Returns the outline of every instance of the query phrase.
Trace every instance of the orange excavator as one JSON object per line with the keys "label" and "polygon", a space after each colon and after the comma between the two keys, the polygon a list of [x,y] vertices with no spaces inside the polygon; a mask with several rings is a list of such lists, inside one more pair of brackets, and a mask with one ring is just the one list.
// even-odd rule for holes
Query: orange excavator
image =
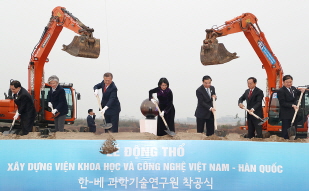
{"label": "orange excavator", "polygon": [[[63,7],[54,7],[50,20],[44,30],[42,36],[32,52],[28,68],[28,91],[33,98],[35,107],[37,114],[35,121],[35,126],[41,128],[53,127],[54,121],[53,116],[49,107],[47,98],[50,87],[44,80],[44,64],[49,61],[48,56],[64,26],[65,27],[73,31],[79,35],[74,37],[73,41],[67,46],[63,44],[63,50],[72,55],[77,57],[94,58],[98,58],[100,53],[100,40],[93,37],[94,29],[85,26],[79,19],[74,16]],[[77,116],[76,112],[77,106],[77,100],[80,99],[80,94],[75,91],[72,83],[59,83],[65,89],[69,111],[66,117],[66,124],[73,124]],[[0,122],[9,123],[13,122],[13,117],[17,108],[11,95],[10,90],[8,96],[5,92],[5,100],[0,100]],[[0,127],[0,132],[6,130],[6,126]]]}
{"label": "orange excavator", "polygon": [[[265,69],[267,76],[267,81],[266,94],[264,100],[265,106],[263,107],[264,117],[270,119],[263,124],[263,129],[271,134],[280,134],[281,130],[281,122],[279,118],[279,102],[277,98],[277,90],[282,87],[283,70],[280,63],[274,54],[258,24],[258,19],[252,13],[245,13],[231,20],[227,21],[222,25],[216,28],[206,29],[206,36],[201,47],[200,56],[201,63],[204,65],[213,65],[222,64],[238,58],[237,53],[232,53],[226,50],[225,46],[221,43],[219,43],[217,38],[229,35],[234,33],[243,32],[262,63],[263,69]],[[301,101],[301,105],[297,115],[297,131],[307,133],[308,128],[306,124],[307,116],[309,113],[309,86],[301,86],[307,88],[307,89]],[[248,126],[242,126],[241,129],[247,130]]]}

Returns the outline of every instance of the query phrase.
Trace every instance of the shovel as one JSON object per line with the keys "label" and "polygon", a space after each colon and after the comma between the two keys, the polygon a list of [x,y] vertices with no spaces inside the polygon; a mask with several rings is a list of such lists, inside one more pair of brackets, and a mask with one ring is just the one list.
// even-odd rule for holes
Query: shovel
{"label": "shovel", "polygon": [[290,128],[287,129],[289,138],[291,140],[295,140],[296,134],[296,130],[295,125],[292,124],[294,123],[298,110],[299,110],[299,106],[303,95],[303,92],[302,92],[298,101],[297,108],[294,113],[294,114],[291,124]]}
{"label": "shovel", "polygon": [[[217,130],[217,124],[216,115],[216,111],[213,111],[214,118],[214,122],[215,130],[214,132],[216,136],[223,137],[225,137],[227,133],[226,132],[221,130]],[[216,104],[215,99],[216,98],[212,97],[213,101],[213,108],[217,109],[216,108]]]}
{"label": "shovel", "polygon": [[[113,126],[112,125],[111,123],[106,123],[106,121],[103,113],[99,112],[102,114],[103,122],[103,129],[109,129]],[[99,95],[96,96],[100,109],[101,111],[102,109],[102,108],[100,100]]]}
{"label": "shovel", "polygon": [[265,123],[269,118],[270,117],[267,117],[263,119],[258,116],[252,112],[249,112],[251,111],[246,108],[244,106],[243,109],[244,109],[249,113],[250,113],[256,118],[260,120],[261,120],[261,122],[257,124],[260,125],[261,125]]}
{"label": "shovel", "polygon": [[159,113],[159,114],[161,117],[167,129],[168,130],[164,130],[168,135],[172,136],[172,137],[176,135],[176,133],[172,131],[171,132],[168,126],[164,117],[165,116],[161,116],[161,112],[160,108],[159,108],[157,103],[155,101],[155,105]]}
{"label": "shovel", "polygon": [[12,130],[13,126],[14,126],[15,122],[16,119],[14,119],[12,123],[9,131],[4,131],[3,134],[4,135],[14,134],[16,131],[16,129]]}
{"label": "shovel", "polygon": [[[60,112],[58,112],[52,115],[54,116],[52,117],[53,119],[59,116],[60,114]],[[53,106],[49,107],[52,109],[50,110],[53,110]]]}

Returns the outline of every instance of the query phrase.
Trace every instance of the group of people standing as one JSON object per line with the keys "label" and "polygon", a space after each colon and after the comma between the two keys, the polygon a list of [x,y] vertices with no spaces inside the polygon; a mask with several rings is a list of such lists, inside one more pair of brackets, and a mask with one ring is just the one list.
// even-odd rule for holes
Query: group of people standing
{"label": "group of people standing", "polygon": [[[247,79],[248,89],[244,93],[238,100],[238,104],[240,108],[244,108],[243,101],[246,99],[248,112],[247,113],[247,119],[248,131],[247,138],[257,137],[258,138],[263,138],[262,131],[262,126],[258,124],[262,122],[251,114],[255,113],[258,117],[263,118],[262,100],[264,96],[263,91],[256,86],[257,81],[255,77],[251,77]],[[300,92],[305,92],[306,88],[302,88],[298,89],[292,86],[293,82],[293,77],[290,75],[285,75],[283,78],[283,86],[279,89],[277,93],[277,97],[279,101],[280,108],[279,109],[279,117],[282,122],[282,137],[285,139],[289,139],[288,133],[287,129],[290,127],[295,111],[298,110],[297,103],[296,103],[299,98]]]}
{"label": "group of people standing", "polygon": [[[36,115],[36,111],[32,97],[26,89],[22,87],[20,82],[16,80],[12,80],[10,83],[10,89],[12,92],[14,101],[18,108],[13,118],[15,120],[20,119],[20,123],[22,130],[22,135],[26,135],[31,132],[33,127]],[[55,130],[63,132],[64,130],[65,119],[68,112],[68,106],[66,98],[64,89],[59,85],[59,78],[55,75],[53,75],[48,78],[48,82],[51,88],[48,94],[48,107],[50,107],[52,112],[54,116]]]}
{"label": "group of people standing", "polygon": [[[247,118],[248,132],[245,138],[251,138],[255,137],[259,138],[263,138],[262,131],[262,125],[259,124],[261,120],[252,115],[257,115],[258,117],[263,118],[263,112],[262,103],[264,95],[262,90],[257,87],[257,79],[254,77],[249,77],[247,80],[248,89],[241,95],[238,101],[238,106],[242,109],[247,109]],[[213,107],[213,102],[217,99],[215,87],[211,85],[212,80],[210,76],[207,75],[202,78],[202,85],[196,90],[197,104],[195,113],[197,129],[197,133],[203,133],[206,125],[206,136],[210,136],[214,134],[214,113],[217,109]],[[302,88],[298,89],[293,86],[293,78],[290,74],[283,77],[283,86],[278,90],[277,94],[280,106],[279,117],[282,122],[282,138],[289,139],[287,129],[290,127],[294,113],[298,108],[296,103],[301,92],[305,92],[306,88]],[[156,93],[159,100],[159,107],[161,111],[161,117],[157,117],[157,135],[161,136],[166,134],[166,128],[161,118],[164,117],[171,131],[175,131],[174,121],[175,113],[175,109],[173,103],[173,95],[166,78],[161,78],[158,83],[158,87],[154,88],[149,91],[149,100],[156,102],[153,98],[153,93]],[[245,107],[243,103],[246,100],[247,106]]]}
{"label": "group of people standing", "polygon": [[[211,85],[212,79],[207,75],[202,78],[202,85],[196,89],[197,105],[195,114],[198,133],[203,133],[206,125],[206,135],[210,136],[214,134],[214,113],[217,109],[213,107],[213,102],[217,99],[215,87]],[[261,121],[252,115],[253,113],[263,119],[262,102],[264,95],[262,90],[256,87],[257,79],[250,76],[247,80],[248,87],[238,100],[238,106],[242,109],[246,109],[242,102],[246,100],[248,133],[247,138],[257,137],[262,139],[262,126],[258,123]],[[103,115],[107,123],[111,123],[112,127],[108,130],[111,132],[118,132],[119,116],[121,109],[119,100],[117,94],[118,89],[113,81],[113,77],[112,73],[105,73],[103,76],[103,81],[93,86],[95,96],[99,95],[99,88],[102,92],[102,97],[101,104],[102,108],[99,112]],[[163,117],[171,131],[175,131],[175,126],[174,122],[175,114],[175,109],[173,103],[173,95],[172,91],[169,87],[169,81],[165,78],[161,78],[158,83],[158,86],[149,91],[149,101],[156,103],[161,111],[160,115],[157,119],[157,135],[160,136],[166,135],[166,127],[162,119]],[[283,87],[278,90],[277,94],[280,105],[280,110],[279,117],[282,122],[282,137],[288,139],[287,129],[290,127],[295,110],[297,110],[297,100],[299,95],[307,89],[304,88],[298,89],[293,86],[293,77],[286,74],[283,78]],[[32,98],[28,91],[22,87],[19,81],[14,80],[10,82],[10,89],[13,93],[14,101],[18,108],[14,117],[14,121],[20,117],[22,130],[24,135],[28,134],[32,129],[36,113]],[[65,118],[68,112],[68,106],[64,90],[59,84],[59,78],[54,75],[49,77],[48,82],[51,87],[48,96],[48,107],[50,107],[55,119],[55,130],[60,132],[64,131]],[[95,114],[91,108],[88,112],[87,122],[91,132],[96,132]],[[158,101],[154,99],[153,94],[157,94]]]}

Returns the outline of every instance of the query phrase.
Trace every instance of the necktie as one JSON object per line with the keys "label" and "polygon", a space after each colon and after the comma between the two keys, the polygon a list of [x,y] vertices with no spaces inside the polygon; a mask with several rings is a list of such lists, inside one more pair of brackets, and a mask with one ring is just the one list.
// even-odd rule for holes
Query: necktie
{"label": "necktie", "polygon": [[106,90],[106,86],[104,86],[104,94]]}
{"label": "necktie", "polygon": [[251,89],[248,96],[248,98],[249,100],[252,94],[252,89]]}
{"label": "necktie", "polygon": [[291,88],[288,88],[290,93],[293,95],[291,96],[294,96]]}
{"label": "necktie", "polygon": [[207,92],[209,96],[210,97],[211,97],[210,88],[206,88]]}

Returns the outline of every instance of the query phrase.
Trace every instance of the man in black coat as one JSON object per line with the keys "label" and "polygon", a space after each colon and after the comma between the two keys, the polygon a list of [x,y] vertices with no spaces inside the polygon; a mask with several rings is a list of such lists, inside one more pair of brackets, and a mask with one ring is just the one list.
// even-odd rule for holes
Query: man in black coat
{"label": "man in black coat", "polygon": [[55,75],[53,75],[48,78],[48,82],[51,87],[49,92],[48,99],[48,105],[51,109],[52,107],[52,113],[53,113],[55,117],[54,121],[55,125],[55,130],[58,131],[63,132],[64,130],[64,126],[66,117],[68,113],[68,106],[64,88],[59,84],[59,78]]}
{"label": "man in black coat", "polygon": [[283,78],[283,87],[278,90],[277,95],[279,102],[280,105],[279,116],[282,122],[282,137],[286,139],[290,139],[289,138],[287,130],[291,125],[292,119],[297,108],[297,101],[299,97],[300,94],[306,90],[306,88],[302,88],[299,90],[292,86],[293,82],[293,77],[290,75],[285,75]]}
{"label": "man in black coat", "polygon": [[87,124],[89,128],[89,132],[94,132],[95,134],[96,130],[95,117],[96,117],[95,112],[94,114],[93,109],[89,109],[88,112],[89,115],[87,117]]}
{"label": "man in black coat", "polygon": [[245,90],[244,94],[239,98],[238,102],[238,106],[243,109],[245,106],[242,104],[245,99],[247,103],[247,109],[251,112],[247,112],[247,116],[248,132],[247,138],[250,138],[255,137],[255,130],[258,138],[263,138],[262,133],[262,126],[257,124],[261,121],[253,116],[252,113],[254,113],[261,118],[263,118],[262,100],[263,100],[264,95],[262,90],[257,87],[256,88],[257,79],[253,77],[249,77],[247,81],[248,87],[249,89]]}
{"label": "man in black coat", "polygon": [[14,101],[18,108],[14,117],[12,117],[16,120],[20,116],[21,122],[20,120],[20,124],[22,129],[22,135],[26,135],[33,130],[32,129],[36,115],[36,113],[33,100],[31,96],[28,92],[27,90],[22,87],[20,82],[16,80],[14,80],[10,82],[10,88],[13,94]]}
{"label": "man in black coat", "polygon": [[214,86],[210,86],[212,81],[211,77],[206,75],[207,76],[204,76],[202,80],[203,84],[196,90],[196,96],[198,100],[197,107],[195,113],[196,120],[197,124],[197,132],[199,133],[203,133],[204,131],[204,126],[206,122],[206,136],[210,136],[214,134],[214,118],[213,111],[217,111],[213,107],[213,102],[212,98],[213,96],[216,100],[216,95]]}
{"label": "man in black coat", "polygon": [[[112,73],[105,73],[103,76],[103,81],[97,84],[93,87],[94,91],[94,95],[97,96],[99,92],[99,89],[102,89],[102,95],[101,105],[103,109],[99,112],[103,113],[106,121],[106,123],[112,123],[112,125],[111,129],[108,129],[112,132],[118,132],[119,116],[119,114],[121,110],[120,103],[118,99],[117,92],[118,90],[114,82],[112,81],[113,77]],[[107,129],[106,132],[108,131]]]}

